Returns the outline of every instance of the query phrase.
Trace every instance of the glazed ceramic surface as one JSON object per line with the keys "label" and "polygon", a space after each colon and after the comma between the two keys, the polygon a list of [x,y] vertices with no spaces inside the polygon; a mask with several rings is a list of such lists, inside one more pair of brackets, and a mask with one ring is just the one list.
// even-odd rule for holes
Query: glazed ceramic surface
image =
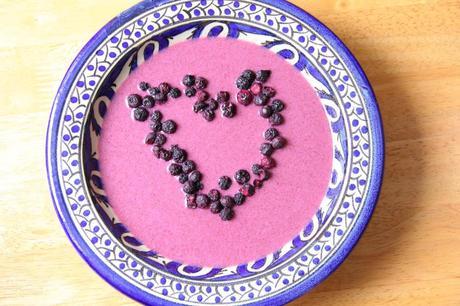
{"label": "glazed ceramic surface", "polygon": [[[67,234],[84,259],[103,277],[118,289],[139,301],[150,304],[283,304],[306,292],[327,277],[344,259],[358,240],[372,213],[380,188],[383,164],[383,137],[379,113],[371,87],[355,59],[337,37],[310,15],[284,1],[244,1],[210,0],[192,1],[161,0],[142,2],[114,19],[92,38],[76,58],[66,75],[57,95],[50,117],[47,141],[47,164],[50,187],[57,212]],[[137,67],[163,49],[182,41],[208,37],[225,37],[250,41],[277,54],[297,69],[316,91],[328,120],[332,136],[333,160],[329,184],[319,209],[311,220],[306,220],[304,228],[281,248],[255,261],[223,268],[189,266],[165,257],[146,247],[132,235],[114,214],[103,188],[98,161],[98,143],[104,118],[112,98],[121,84]]]}

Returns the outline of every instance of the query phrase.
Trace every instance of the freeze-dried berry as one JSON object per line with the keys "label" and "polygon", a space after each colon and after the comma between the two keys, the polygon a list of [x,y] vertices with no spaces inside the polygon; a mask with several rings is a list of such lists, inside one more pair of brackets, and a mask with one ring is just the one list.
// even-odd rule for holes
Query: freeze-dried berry
{"label": "freeze-dried berry", "polygon": [[219,187],[223,190],[228,190],[230,187],[232,183],[232,181],[230,177],[226,176],[223,176],[219,178],[218,183]]}
{"label": "freeze-dried berry", "polygon": [[219,105],[217,101],[213,99],[211,99],[207,101],[207,108],[210,110],[214,111],[218,109]]}
{"label": "freeze-dried berry", "polygon": [[193,170],[189,175],[189,181],[195,183],[199,182],[201,180],[202,176],[201,172],[200,172],[197,170]]}
{"label": "freeze-dried berry", "polygon": [[217,202],[212,202],[210,206],[210,210],[213,214],[217,214],[221,212],[224,207],[221,205],[219,201],[215,201]]}
{"label": "freeze-dried berry", "polygon": [[256,80],[260,82],[265,83],[269,78],[271,74],[271,71],[269,70],[258,70],[256,74]]}
{"label": "freeze-dried berry", "polygon": [[133,110],[133,118],[137,121],[146,121],[148,118],[149,113],[148,112],[144,107],[138,107]]}
{"label": "freeze-dried berry", "polygon": [[274,113],[269,119],[270,124],[274,126],[276,126],[281,125],[284,121],[284,120],[283,116],[279,113]]}
{"label": "freeze-dried berry", "polygon": [[132,94],[128,96],[126,100],[127,101],[127,105],[131,108],[135,108],[139,107],[142,103],[142,97],[136,94]]}
{"label": "freeze-dried berry", "polygon": [[204,188],[204,184],[201,182],[197,182],[195,183],[198,190],[203,190]]}
{"label": "freeze-dried berry", "polygon": [[144,97],[142,101],[142,105],[147,108],[153,108],[155,105],[155,99],[150,95],[148,95]]}
{"label": "freeze-dried berry", "polygon": [[208,208],[211,201],[210,201],[209,197],[205,194],[198,194],[196,197],[196,201],[198,208]]}
{"label": "freeze-dried berry", "polygon": [[196,94],[197,100],[198,102],[202,102],[206,101],[209,97],[209,93],[207,91],[199,90],[199,92],[198,90]]}
{"label": "freeze-dried berry", "polygon": [[197,208],[196,197],[194,194],[188,194],[186,197],[185,203],[187,208],[193,209]]}
{"label": "freeze-dried berry", "polygon": [[253,182],[253,186],[258,189],[262,188],[263,186],[263,181],[259,179],[255,179]]}
{"label": "freeze-dried berry", "polygon": [[224,103],[229,101],[230,97],[230,96],[229,92],[225,91],[221,91],[217,93],[216,98],[217,102],[220,103]]}
{"label": "freeze-dried berry", "polygon": [[162,94],[167,95],[169,92],[171,88],[171,87],[168,83],[164,82],[160,83],[158,87],[161,93],[164,93]]}
{"label": "freeze-dried berry", "polygon": [[192,172],[192,171],[196,169],[196,164],[192,161],[190,160],[186,160],[182,165],[182,169],[184,173],[188,174]]}
{"label": "freeze-dried berry", "polygon": [[156,158],[160,158],[161,153],[162,149],[162,147],[158,145],[153,145],[152,148],[152,152]]}
{"label": "freeze-dried berry", "polygon": [[160,104],[163,104],[167,102],[167,94],[163,93],[164,92],[160,92],[158,93],[153,96],[156,101]]}
{"label": "freeze-dried berry", "polygon": [[171,151],[173,155],[173,160],[177,163],[181,163],[185,162],[187,158],[187,154],[185,150],[181,149],[179,146],[175,145],[174,144],[171,148]]}
{"label": "freeze-dried berry", "polygon": [[242,186],[239,191],[246,197],[251,196],[255,194],[255,187],[252,185],[247,183]]}
{"label": "freeze-dried berry", "polygon": [[241,76],[242,77],[249,80],[251,82],[251,86],[252,84],[256,78],[256,73],[253,71],[248,69],[244,71]]}
{"label": "freeze-dried berry", "polygon": [[239,77],[236,82],[236,87],[239,89],[246,89],[246,90],[250,88],[251,84],[250,80],[243,77]]}
{"label": "freeze-dried berry", "polygon": [[264,169],[263,168],[259,174],[259,178],[264,181],[268,180],[270,178],[271,174],[268,170]]}
{"label": "freeze-dried berry", "polygon": [[207,108],[209,106],[204,102],[197,101],[193,106],[193,111],[196,113],[200,112]]}
{"label": "freeze-dried berry", "polygon": [[138,88],[143,91],[147,91],[150,87],[150,86],[147,82],[143,81],[142,81],[138,84]]}
{"label": "freeze-dried berry", "polygon": [[240,90],[237,95],[237,102],[245,106],[249,105],[252,101],[253,100],[253,96],[251,92],[248,90]]}
{"label": "freeze-dried berry", "polygon": [[250,176],[249,172],[243,169],[241,169],[237,171],[234,176],[235,179],[238,184],[242,185],[250,181]]}
{"label": "freeze-dried berry", "polygon": [[269,143],[263,143],[260,147],[260,151],[262,155],[267,156],[271,156],[273,154],[274,150],[273,146]]}
{"label": "freeze-dried berry", "polygon": [[147,91],[150,95],[154,96],[159,93],[160,93],[160,89],[157,87],[150,87]]}
{"label": "freeze-dried berry", "polygon": [[271,107],[267,105],[263,106],[259,111],[259,115],[263,118],[268,119],[266,118],[270,118],[270,116],[271,116],[273,112]]}
{"label": "freeze-dried berry", "polygon": [[234,207],[235,203],[233,197],[227,195],[222,197],[221,197],[220,201],[221,205],[225,207],[226,208],[230,208]]}
{"label": "freeze-dried berry", "polygon": [[191,87],[195,85],[195,76],[191,75],[185,75],[182,81],[183,85],[187,87]]}
{"label": "freeze-dried berry", "polygon": [[195,183],[194,183],[189,180],[183,184],[183,186],[182,190],[187,194],[193,194],[197,192],[198,190],[198,189]]}
{"label": "freeze-dried berry", "polygon": [[160,152],[160,158],[165,161],[170,161],[172,158],[172,153],[169,151],[165,149],[162,149]]}
{"label": "freeze-dried berry", "polygon": [[221,220],[225,221],[229,221],[233,219],[234,217],[234,213],[233,209],[229,208],[223,208],[221,212],[220,213]]}
{"label": "freeze-dried berry", "polygon": [[162,131],[168,134],[172,134],[173,133],[177,130],[177,126],[175,122],[171,120],[167,120],[162,123]]}
{"label": "freeze-dried berry", "polygon": [[268,128],[264,133],[264,139],[268,141],[270,141],[272,140],[279,135],[279,133],[277,129],[273,128]]}
{"label": "freeze-dried berry", "polygon": [[209,191],[208,196],[212,202],[219,201],[221,196],[220,192],[216,189],[213,189]]}
{"label": "freeze-dried berry", "polygon": [[205,109],[202,113],[203,118],[207,121],[210,122],[214,120],[215,116],[215,112],[213,110],[209,109]]}
{"label": "freeze-dried berry", "polygon": [[152,131],[159,132],[161,131],[161,126],[162,128],[161,122],[153,122],[151,123],[150,124],[150,128]]}
{"label": "freeze-dried berry", "polygon": [[[276,166],[276,162],[273,158],[266,156],[262,157],[260,164],[261,163],[262,168],[267,169],[271,169],[275,167]],[[260,175],[260,170],[259,173]]]}
{"label": "freeze-dried berry", "polygon": [[273,88],[268,86],[264,86],[262,90],[262,94],[267,96],[271,98],[273,98],[276,94],[276,90]]}
{"label": "freeze-dried berry", "polygon": [[144,143],[150,145],[154,144],[155,140],[157,136],[155,132],[150,132],[152,133],[147,134],[146,139],[145,137]]}
{"label": "freeze-dried berry", "polygon": [[262,88],[263,88],[261,83],[257,82],[256,82],[251,86],[250,90],[253,94],[253,95],[257,96],[258,95],[262,92]]}
{"label": "freeze-dried berry", "polygon": [[262,165],[258,164],[254,164],[251,169],[253,173],[253,174],[258,175],[259,175],[261,169],[263,168]]}
{"label": "freeze-dried berry", "polygon": [[181,91],[177,88],[173,88],[169,91],[168,96],[174,99],[176,99],[180,97],[181,95]]}
{"label": "freeze-dried berry", "polygon": [[262,106],[267,105],[270,99],[269,97],[263,94],[258,94],[254,99],[254,104],[258,106]]}
{"label": "freeze-dried berry", "polygon": [[235,104],[231,103],[227,103],[229,104],[222,104],[221,107],[221,111],[223,116],[227,118],[231,118],[235,116],[236,114],[236,108]]}
{"label": "freeze-dried berry", "polygon": [[182,171],[182,166],[176,163],[171,163],[173,164],[169,165],[168,170],[171,175],[176,176],[180,175]]}
{"label": "freeze-dried berry", "polygon": [[275,149],[279,149],[283,148],[286,144],[286,139],[280,136],[278,136],[273,139],[271,143],[272,145]]}
{"label": "freeze-dried berry", "polygon": [[188,175],[184,173],[182,173],[179,175],[179,179],[178,179],[181,184],[183,184],[188,181]]}
{"label": "freeze-dried berry", "polygon": [[162,117],[162,113],[160,111],[156,110],[154,112],[153,110],[151,117],[150,116],[151,121],[157,122],[161,121]]}
{"label": "freeze-dried berry", "polygon": [[192,87],[189,87],[184,90],[184,94],[188,97],[192,97],[196,95],[196,89]]}
{"label": "freeze-dried berry", "polygon": [[195,81],[195,87],[198,89],[205,89],[207,87],[208,83],[208,82],[205,78],[201,77],[197,77]]}
{"label": "freeze-dried berry", "polygon": [[274,113],[280,112],[285,108],[285,104],[280,100],[278,99],[272,100],[271,107]]}
{"label": "freeze-dried berry", "polygon": [[246,197],[241,193],[239,192],[234,195],[235,206],[236,205],[240,206],[240,205],[244,204],[244,203],[246,199]]}

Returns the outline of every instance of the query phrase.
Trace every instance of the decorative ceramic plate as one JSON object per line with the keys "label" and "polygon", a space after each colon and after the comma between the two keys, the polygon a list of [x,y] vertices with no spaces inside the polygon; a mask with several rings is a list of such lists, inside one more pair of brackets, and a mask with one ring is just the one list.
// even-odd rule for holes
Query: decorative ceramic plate
{"label": "decorative ceramic plate", "polygon": [[[307,292],[333,272],[356,244],[372,214],[381,185],[384,152],[382,127],[377,104],[370,85],[355,58],[335,35],[312,16],[287,2],[275,0],[151,0],[145,1],[122,13],[99,31],[76,57],[60,86],[50,116],[47,139],[47,165],[50,188],[59,219],[74,246],[93,269],[117,289],[142,303],[159,305],[174,304],[284,304]],[[265,188],[246,204],[236,210],[236,219],[225,223],[214,215],[198,210],[188,210],[175,202],[176,191],[168,190],[156,201],[162,201],[161,211],[153,198],[152,209],[138,205],[137,189],[141,184],[152,185],[153,194],[167,184],[167,178],[157,184],[135,181],[130,184],[116,185],[124,176],[117,177],[117,162],[103,160],[104,150],[117,152],[117,140],[103,138],[110,132],[125,133],[129,126],[118,132],[116,120],[133,125],[133,132],[142,129],[138,122],[120,120],[113,113],[129,111],[116,106],[120,96],[135,88],[132,78],[161,76],[167,79],[168,73],[187,74],[187,70],[215,72],[221,60],[230,74],[246,65],[262,66],[273,65],[273,84],[286,102],[284,134],[289,135],[286,154],[280,152],[279,169],[273,170],[273,181],[268,181]],[[115,200],[118,187],[132,195],[132,204]],[[184,116],[178,108],[188,102],[171,102],[167,107],[178,109],[168,115]],[[176,214],[181,233],[171,234],[172,213]],[[238,105],[242,118],[252,108]],[[123,136],[126,143],[137,136],[132,132]],[[235,85],[226,76],[219,85]],[[194,139],[186,130],[182,135],[183,141]],[[193,229],[201,232],[206,241],[201,242]],[[154,160],[148,167],[165,167]],[[212,60],[208,53],[216,52],[220,57]],[[198,118],[188,107],[189,118]],[[201,63],[187,68],[187,61]],[[303,177],[290,178],[305,170]],[[225,118],[216,118],[216,122],[224,122]]]}

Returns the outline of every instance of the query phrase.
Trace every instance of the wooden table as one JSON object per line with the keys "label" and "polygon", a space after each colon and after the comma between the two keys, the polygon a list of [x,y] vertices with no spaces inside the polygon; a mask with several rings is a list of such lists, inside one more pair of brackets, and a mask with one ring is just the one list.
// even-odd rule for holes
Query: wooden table
{"label": "wooden table", "polygon": [[[385,179],[381,197],[373,218],[361,241],[346,261],[333,275],[307,295],[291,304],[300,305],[460,305],[460,146],[459,142],[460,118],[460,1],[402,0],[398,1],[338,0],[307,1],[295,0],[298,4],[320,19],[343,39],[361,63],[376,91],[384,121],[387,151]],[[0,111],[0,158],[1,162],[0,197],[0,305],[41,305],[126,305],[135,303],[111,287],[92,271],[77,254],[66,237],[56,217],[49,195],[45,173],[44,150],[46,124],[54,95],[69,64],[86,41],[113,16],[134,4],[137,0],[117,1],[66,0],[26,1],[3,0],[0,4],[0,93],[2,100]]]}

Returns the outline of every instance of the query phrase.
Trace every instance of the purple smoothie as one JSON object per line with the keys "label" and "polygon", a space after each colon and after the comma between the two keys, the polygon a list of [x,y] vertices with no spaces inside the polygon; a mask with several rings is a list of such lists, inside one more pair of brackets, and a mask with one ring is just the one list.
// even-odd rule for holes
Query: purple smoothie
{"label": "purple smoothie", "polygon": [[[228,266],[255,260],[277,250],[299,233],[317,210],[324,195],[331,175],[332,149],[330,130],[325,113],[315,92],[298,71],[279,56],[257,45],[237,40],[212,38],[185,42],[169,47],[138,67],[119,88],[104,119],[100,143],[100,167],[106,194],[117,216],[140,241],[163,256],[187,264],[203,266]],[[193,210],[184,207],[184,195],[178,181],[167,172],[167,163],[154,157],[149,147],[142,142],[149,131],[149,122],[134,122],[124,100],[131,93],[142,93],[136,85],[143,80],[155,85],[165,81],[182,89],[180,82],[183,76],[188,73],[205,77],[209,80],[208,90],[213,97],[220,90],[228,90],[235,101],[237,91],[234,82],[241,72],[248,69],[272,69],[272,75],[267,84],[277,89],[277,97],[285,102],[287,108],[282,112],[286,122],[278,128],[289,144],[274,154],[278,166],[272,170],[272,178],[243,205],[236,208],[236,218],[226,223],[208,210],[197,209]],[[162,111],[165,119],[172,119],[178,123],[177,133],[168,136],[167,149],[174,143],[184,148],[203,174],[204,192],[217,187],[218,178],[223,175],[233,176],[237,169],[251,169],[252,164],[260,160],[259,146],[263,141],[263,133],[269,126],[268,122],[257,114],[259,107],[238,105],[237,115],[233,119],[222,118],[218,110],[214,122],[206,122],[201,115],[193,113],[192,106],[195,100],[183,96],[157,108]],[[237,189],[235,181],[227,194],[233,195]]]}

